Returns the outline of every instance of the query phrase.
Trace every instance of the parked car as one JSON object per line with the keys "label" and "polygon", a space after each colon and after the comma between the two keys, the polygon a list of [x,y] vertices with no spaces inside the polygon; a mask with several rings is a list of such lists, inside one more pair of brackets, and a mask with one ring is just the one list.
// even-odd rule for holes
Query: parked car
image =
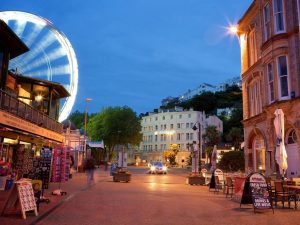
{"label": "parked car", "polygon": [[167,172],[167,166],[166,166],[161,162],[153,162],[150,164],[150,168],[149,173],[152,174],[157,174],[161,173],[162,174],[166,174]]}

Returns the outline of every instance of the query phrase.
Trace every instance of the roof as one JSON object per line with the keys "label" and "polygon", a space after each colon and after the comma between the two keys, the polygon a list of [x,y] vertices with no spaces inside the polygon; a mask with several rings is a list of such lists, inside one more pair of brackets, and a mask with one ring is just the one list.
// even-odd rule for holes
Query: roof
{"label": "roof", "polygon": [[8,51],[10,54],[10,59],[12,59],[28,51],[29,51],[29,49],[22,41],[9,27],[3,20],[0,20],[0,47],[6,51]]}
{"label": "roof", "polygon": [[19,82],[23,82],[28,83],[35,84],[48,87],[52,87],[55,91],[57,91],[61,98],[69,97],[70,95],[70,93],[66,90],[64,86],[58,83],[51,81],[39,79],[36,78],[28,77],[21,75],[15,75],[16,80]]}

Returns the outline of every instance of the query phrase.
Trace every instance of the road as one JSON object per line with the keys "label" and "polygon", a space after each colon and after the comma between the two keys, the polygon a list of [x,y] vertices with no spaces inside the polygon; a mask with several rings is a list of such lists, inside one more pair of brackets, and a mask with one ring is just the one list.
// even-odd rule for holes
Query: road
{"label": "road", "polygon": [[145,168],[131,168],[132,176],[132,181],[129,183],[112,182],[112,177],[103,176],[97,172],[97,180],[95,185],[90,188],[82,189],[69,196],[67,200],[47,216],[36,224],[42,225],[131,225],[212,225],[216,224],[220,225],[245,225],[260,224],[264,225],[291,224],[299,224],[300,210],[284,209],[276,209],[274,214],[269,210],[259,213],[254,214],[251,206],[244,206],[241,210],[238,203],[227,198],[222,194],[216,194],[208,191],[208,187],[204,186],[193,186],[184,184],[187,171],[180,169],[171,169],[167,175],[153,175],[147,174]]}

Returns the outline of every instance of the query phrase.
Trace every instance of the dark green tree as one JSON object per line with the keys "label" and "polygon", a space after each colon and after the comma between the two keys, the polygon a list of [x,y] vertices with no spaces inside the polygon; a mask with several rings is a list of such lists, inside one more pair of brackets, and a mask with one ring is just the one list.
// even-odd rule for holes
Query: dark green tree
{"label": "dark green tree", "polygon": [[243,171],[245,167],[244,151],[230,151],[225,153],[224,153],[218,165],[219,168],[225,171],[239,171],[239,170]]}
{"label": "dark green tree", "polygon": [[131,145],[137,145],[141,142],[142,138],[142,134],[140,132],[141,125],[140,124],[140,120],[132,109],[126,106],[122,107],[110,107],[106,108],[102,111],[92,116],[89,121],[87,126],[87,130],[89,134],[93,141],[103,140],[105,145],[105,150],[109,157],[109,161],[112,158],[116,145],[122,145],[126,147],[130,144]]}
{"label": "dark green tree", "polygon": [[229,143],[230,141],[233,147],[234,146],[236,150],[240,149],[240,144],[243,140],[243,129],[242,129],[238,127],[232,127],[229,131],[226,137],[226,139]]}
{"label": "dark green tree", "polygon": [[75,126],[77,129],[84,128],[84,123],[85,113],[82,113],[77,110],[76,111],[70,114],[69,119]]}
{"label": "dark green tree", "polygon": [[211,156],[213,147],[214,145],[218,145],[220,143],[221,139],[221,133],[217,130],[216,126],[208,126],[206,129],[205,134],[202,136],[205,144],[205,150],[208,155],[206,156],[210,159],[208,160],[211,160]]}

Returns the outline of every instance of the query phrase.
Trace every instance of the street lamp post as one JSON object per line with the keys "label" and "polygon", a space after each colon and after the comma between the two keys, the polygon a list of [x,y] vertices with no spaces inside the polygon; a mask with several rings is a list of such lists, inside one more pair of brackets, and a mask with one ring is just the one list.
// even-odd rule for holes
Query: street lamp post
{"label": "street lamp post", "polygon": [[201,126],[200,122],[196,122],[192,129],[195,131],[198,129],[198,149],[197,153],[198,165],[196,165],[197,171],[195,172],[199,172],[199,165],[201,166],[202,150],[202,145],[201,130]]}
{"label": "street lamp post", "polygon": [[85,109],[85,113],[84,128],[84,155],[86,159],[87,157],[87,148],[86,150],[87,137],[86,133],[87,129],[87,122],[88,106],[88,102],[92,101],[92,99],[90,98],[86,98],[85,101],[86,102]]}

